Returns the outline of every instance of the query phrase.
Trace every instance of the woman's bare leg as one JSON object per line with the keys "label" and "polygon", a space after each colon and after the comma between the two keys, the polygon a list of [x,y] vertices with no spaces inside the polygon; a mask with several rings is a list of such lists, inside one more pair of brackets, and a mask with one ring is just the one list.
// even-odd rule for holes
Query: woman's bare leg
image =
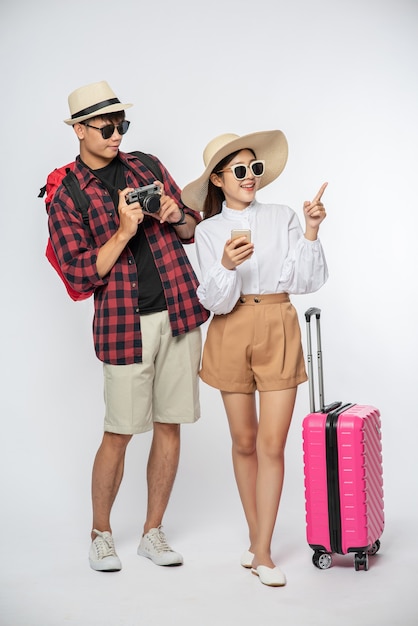
{"label": "woman's bare leg", "polygon": [[260,565],[272,567],[276,566],[271,558],[271,542],[282,492],[284,477],[284,455],[286,440],[292,417],[296,396],[296,388],[280,391],[260,392],[260,413],[257,440],[257,455],[258,467],[256,487],[257,527],[257,539],[253,545],[255,557],[253,563],[254,568]]}
{"label": "woman's bare leg", "polygon": [[253,552],[253,545],[257,536],[257,519],[256,496],[257,470],[257,460],[256,445],[258,425],[254,393],[247,394],[222,392],[222,396],[229,424],[232,441],[232,457],[235,477],[240,497],[249,529],[250,551]]}

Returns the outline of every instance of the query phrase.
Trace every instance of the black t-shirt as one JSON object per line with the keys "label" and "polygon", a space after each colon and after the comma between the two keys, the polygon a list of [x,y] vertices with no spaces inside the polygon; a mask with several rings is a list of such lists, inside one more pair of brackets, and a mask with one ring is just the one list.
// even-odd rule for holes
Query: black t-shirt
{"label": "black t-shirt", "polygon": [[[141,314],[163,311],[167,308],[165,297],[160,277],[154,261],[152,253],[143,227],[143,222],[138,227],[137,234],[129,241],[129,247],[135,259],[137,268],[138,278],[138,304]],[[125,173],[125,169],[122,163],[118,158],[114,158],[110,164],[97,170],[93,170],[94,175],[105,185],[109,192],[117,209],[119,201],[118,190],[126,188]],[[145,216],[144,220],[154,218]]]}

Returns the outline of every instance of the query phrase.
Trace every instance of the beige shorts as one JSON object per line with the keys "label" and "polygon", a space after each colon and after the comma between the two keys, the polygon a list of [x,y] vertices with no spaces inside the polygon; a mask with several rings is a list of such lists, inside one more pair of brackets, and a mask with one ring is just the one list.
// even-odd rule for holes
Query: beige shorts
{"label": "beige shorts", "polygon": [[154,422],[175,424],[196,422],[200,417],[198,372],[201,354],[201,332],[199,328],[176,337],[172,337],[167,311],[141,316],[141,323],[143,347],[143,362],[129,365],[117,365],[103,364],[104,378],[104,393],[106,409],[104,427],[105,431],[121,434],[135,434],[151,430]]}
{"label": "beige shorts", "polygon": [[291,303],[287,294],[251,295],[242,296],[232,311],[225,315],[215,315],[210,322],[203,352],[202,367],[200,374],[201,379],[208,384],[223,391],[242,393],[251,393],[256,390],[263,391],[282,390],[292,388],[307,380],[301,340],[301,334],[296,310]]}

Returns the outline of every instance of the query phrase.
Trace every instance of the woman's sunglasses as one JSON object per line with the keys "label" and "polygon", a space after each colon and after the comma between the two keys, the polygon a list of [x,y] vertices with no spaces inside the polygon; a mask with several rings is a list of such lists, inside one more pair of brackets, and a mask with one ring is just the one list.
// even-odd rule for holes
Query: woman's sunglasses
{"label": "woman's sunglasses", "polygon": [[265,168],[265,160],[253,160],[248,166],[244,164],[235,164],[217,172],[218,173],[227,172],[231,170],[236,180],[244,180],[247,175],[247,169],[249,169],[254,177],[260,177],[264,174]]}
{"label": "woman's sunglasses", "polygon": [[130,123],[128,120],[125,120],[120,123],[116,125],[112,124],[106,125],[100,128],[89,124],[86,122],[82,122],[80,123],[86,126],[95,129],[101,132],[103,139],[107,139],[111,138],[116,128],[120,135],[124,135],[128,130]]}

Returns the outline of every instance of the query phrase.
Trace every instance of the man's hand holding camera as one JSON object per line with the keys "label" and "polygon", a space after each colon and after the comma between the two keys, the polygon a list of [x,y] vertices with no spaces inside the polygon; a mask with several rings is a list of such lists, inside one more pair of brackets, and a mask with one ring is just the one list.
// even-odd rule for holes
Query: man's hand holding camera
{"label": "man's hand holding camera", "polygon": [[[175,225],[179,222],[182,222],[184,218],[183,212],[174,199],[164,193],[164,185],[159,181],[155,181],[153,185],[147,185],[149,186],[140,188],[140,193],[141,197],[139,200],[141,203],[144,213],[151,215],[155,219],[159,220],[160,224],[166,223]],[[145,196],[145,191],[147,195]]]}
{"label": "man's hand holding camera", "polygon": [[173,198],[165,194],[163,185],[160,181],[156,181],[152,184],[134,189],[128,189],[123,191],[126,192],[125,198],[127,207],[135,208],[139,205],[142,210],[142,217],[141,222],[145,214],[159,220],[160,223],[168,223],[174,226],[179,226],[186,225],[186,220],[184,212],[178,205]]}
{"label": "man's hand holding camera", "polygon": [[166,222],[172,224],[174,224],[180,221],[183,221],[184,215],[176,202],[172,197],[168,196],[164,193],[164,185],[158,181],[154,183],[159,185],[161,190],[160,209],[158,216],[160,223]]}
{"label": "man's hand holding camera", "polygon": [[130,188],[126,188],[119,192],[119,199],[118,210],[120,222],[119,232],[129,240],[136,234],[139,224],[144,220],[144,213],[138,200],[128,203],[127,201],[129,194],[133,193],[134,189]]}

